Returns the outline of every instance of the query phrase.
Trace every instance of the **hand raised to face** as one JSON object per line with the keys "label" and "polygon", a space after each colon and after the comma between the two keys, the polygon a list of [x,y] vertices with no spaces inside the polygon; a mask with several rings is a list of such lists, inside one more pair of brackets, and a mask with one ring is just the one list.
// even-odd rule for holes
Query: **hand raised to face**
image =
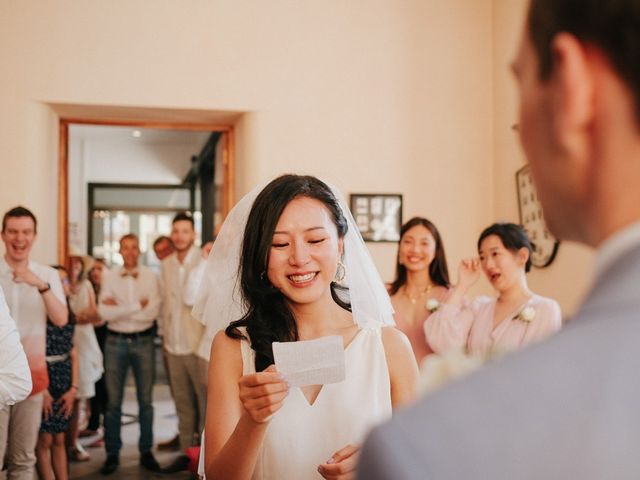
{"label": "hand raised to face", "polygon": [[477,258],[469,258],[461,261],[458,268],[458,288],[466,290],[472,286],[479,278],[481,270],[480,260]]}
{"label": "hand raised to face", "polygon": [[41,289],[45,287],[46,283],[39,277],[35,273],[28,269],[22,270],[17,270],[13,272],[13,278],[14,282],[19,283],[25,283],[36,288]]}

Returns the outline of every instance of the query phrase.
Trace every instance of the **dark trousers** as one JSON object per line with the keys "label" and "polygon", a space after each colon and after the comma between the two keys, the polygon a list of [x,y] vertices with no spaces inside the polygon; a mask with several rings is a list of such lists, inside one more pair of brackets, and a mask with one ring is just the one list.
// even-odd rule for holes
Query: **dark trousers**
{"label": "dark trousers", "polygon": [[150,451],[153,445],[153,436],[152,432],[153,418],[152,391],[155,380],[154,341],[153,335],[137,336],[133,338],[124,338],[108,333],[105,348],[105,378],[108,400],[105,418],[105,447],[108,455],[118,455],[122,447],[121,434],[122,403],[127,372],[130,366],[133,371],[139,408],[140,437],[138,446],[141,453]]}

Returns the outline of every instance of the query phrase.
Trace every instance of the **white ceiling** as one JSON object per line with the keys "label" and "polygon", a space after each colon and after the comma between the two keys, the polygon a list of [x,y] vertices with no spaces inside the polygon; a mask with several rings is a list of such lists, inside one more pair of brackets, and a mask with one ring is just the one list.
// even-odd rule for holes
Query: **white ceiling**
{"label": "white ceiling", "polygon": [[[191,146],[195,151],[199,152],[206,142],[212,132],[156,129],[129,127],[76,124],[71,124],[69,128],[70,141],[110,142],[127,143],[132,142],[136,142],[140,144],[150,144],[169,143],[173,145],[178,145]],[[132,133],[137,130],[141,133],[140,137],[135,137]]]}

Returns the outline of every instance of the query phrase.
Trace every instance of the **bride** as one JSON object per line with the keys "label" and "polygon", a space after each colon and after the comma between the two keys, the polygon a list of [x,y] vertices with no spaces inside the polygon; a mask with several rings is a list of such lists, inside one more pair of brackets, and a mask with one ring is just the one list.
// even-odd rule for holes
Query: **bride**
{"label": "bride", "polygon": [[[260,479],[349,479],[354,478],[360,443],[371,426],[390,418],[392,408],[411,401],[417,376],[417,365],[406,337],[392,326],[392,309],[382,282],[348,211],[325,183],[311,176],[285,175],[274,180],[258,193],[249,194],[232,210],[216,241],[194,314],[219,330],[211,347],[204,449],[205,474],[208,479]],[[272,343],[314,339],[331,335],[342,336],[347,378],[336,384],[290,387],[274,365]]]}

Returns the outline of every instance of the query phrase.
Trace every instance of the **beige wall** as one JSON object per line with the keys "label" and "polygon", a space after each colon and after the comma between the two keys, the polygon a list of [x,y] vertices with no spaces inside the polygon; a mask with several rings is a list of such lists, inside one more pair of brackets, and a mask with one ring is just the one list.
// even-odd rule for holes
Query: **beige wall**
{"label": "beige wall", "polygon": [[[0,13],[0,60],[3,64],[0,130],[2,184],[0,210],[21,202],[33,208],[41,221],[41,237],[34,255],[47,263],[55,260],[56,209],[57,117],[50,104],[115,106],[170,109],[206,118],[233,111],[236,127],[239,195],[258,182],[287,171],[316,174],[336,183],[345,192],[403,192],[405,218],[423,214],[436,222],[444,237],[452,270],[462,257],[473,254],[478,231],[496,218],[514,217],[513,174],[522,161],[509,130],[501,131],[514,107],[512,87],[503,70],[518,24],[519,0],[359,0],[351,1],[233,0],[172,2],[151,0],[67,1],[6,0]],[[532,275],[532,285],[571,304],[576,287],[568,282],[583,257],[564,244],[554,268]],[[371,250],[385,280],[392,279],[396,246],[372,243]]]}

